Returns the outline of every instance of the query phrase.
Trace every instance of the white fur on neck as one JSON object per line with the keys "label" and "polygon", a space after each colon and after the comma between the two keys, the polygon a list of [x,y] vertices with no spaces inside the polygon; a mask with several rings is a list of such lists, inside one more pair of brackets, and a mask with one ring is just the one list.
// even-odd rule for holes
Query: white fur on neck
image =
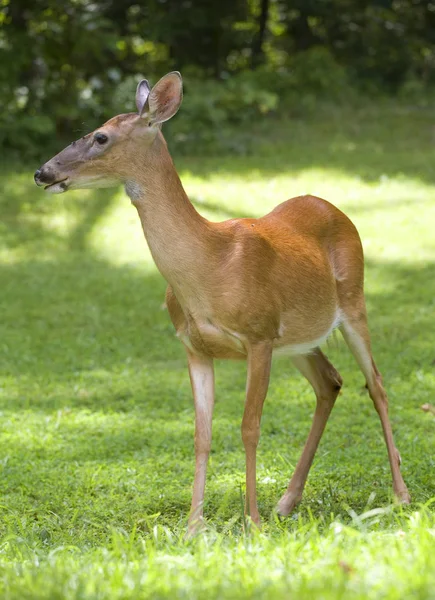
{"label": "white fur on neck", "polygon": [[143,189],[137,182],[133,180],[130,180],[125,183],[125,190],[130,199],[133,204],[139,200],[143,194]]}

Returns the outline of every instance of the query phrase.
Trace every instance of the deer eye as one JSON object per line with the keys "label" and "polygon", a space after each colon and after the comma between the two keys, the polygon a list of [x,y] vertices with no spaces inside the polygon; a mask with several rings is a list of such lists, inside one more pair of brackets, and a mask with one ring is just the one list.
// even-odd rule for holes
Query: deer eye
{"label": "deer eye", "polygon": [[102,145],[106,143],[108,140],[108,136],[105,134],[100,132],[95,134],[94,138],[97,143]]}

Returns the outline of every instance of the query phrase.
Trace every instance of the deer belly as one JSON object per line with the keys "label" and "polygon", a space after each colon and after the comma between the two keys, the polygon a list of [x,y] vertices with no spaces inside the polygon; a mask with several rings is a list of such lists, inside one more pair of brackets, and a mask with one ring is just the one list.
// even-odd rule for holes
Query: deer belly
{"label": "deer belly", "polygon": [[315,331],[310,335],[307,330],[304,335],[296,336],[292,336],[291,328],[287,327],[283,324],[280,338],[276,340],[274,347],[274,354],[279,355],[283,355],[294,356],[307,354],[315,348],[320,346],[325,343],[327,339],[340,324],[341,320],[341,314],[339,310],[336,310],[334,317],[330,323],[325,325],[323,331]]}
{"label": "deer belly", "polygon": [[233,332],[218,327],[210,323],[207,322],[203,323],[189,323],[189,326],[177,332],[179,338],[192,352],[203,355],[225,359],[242,359],[246,357],[246,350],[244,345],[240,338]]}

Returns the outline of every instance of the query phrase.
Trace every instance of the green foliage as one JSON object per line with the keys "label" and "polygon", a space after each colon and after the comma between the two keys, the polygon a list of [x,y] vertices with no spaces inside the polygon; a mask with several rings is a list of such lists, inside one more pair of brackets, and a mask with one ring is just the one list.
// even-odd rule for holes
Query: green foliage
{"label": "green foliage", "polygon": [[321,46],[316,46],[306,51],[298,54],[291,58],[289,66],[292,79],[292,85],[288,87],[296,94],[306,95],[308,94],[315,98],[338,99],[351,91],[346,71],[344,67],[339,65],[329,50]]}
{"label": "green foliage", "polygon": [[52,119],[47,115],[38,115],[33,116],[23,113],[15,114],[5,113],[0,117],[0,146],[9,150],[9,158],[33,158],[38,153],[38,149],[50,147],[53,143],[53,137],[55,133],[55,125]]}
{"label": "green foliage", "polygon": [[417,77],[410,75],[403,83],[398,91],[398,99],[405,105],[418,106],[422,108],[427,108],[431,109],[435,104],[435,88],[428,88],[424,81]]}
{"label": "green foliage", "polygon": [[[278,94],[266,89],[256,80],[255,73],[241,73],[240,75],[221,81],[191,77],[184,77],[184,97],[182,107],[177,116],[169,125],[167,138],[176,152],[186,153],[222,150],[232,150],[243,153],[246,148],[246,136],[239,136],[237,142],[233,142],[234,134],[234,127],[239,126],[242,133],[253,121],[263,118],[278,108]],[[123,81],[118,87],[112,99],[112,114],[123,112],[134,105],[134,95],[139,78],[131,76]]]}
{"label": "green foliage", "polygon": [[[169,138],[177,152],[213,152],[224,150],[242,154],[252,152],[255,139],[252,133],[252,124],[270,117],[278,113],[297,117],[309,114],[332,102],[336,105],[345,104],[350,105],[355,99],[355,94],[349,83],[344,69],[338,65],[326,48],[316,47],[295,56],[287,68],[277,71],[267,67],[242,72],[222,81],[185,78],[185,94],[181,110],[169,127]],[[234,136],[235,126],[240,131],[239,136]]]}
{"label": "green foliage", "polygon": [[[252,141],[250,134],[251,124],[276,110],[278,106],[278,95],[272,90],[263,88],[250,74],[243,73],[223,81],[207,80],[187,80],[185,86],[186,92],[183,106],[178,118],[171,123],[170,132],[170,139],[175,143],[175,148],[188,153],[193,151],[200,152],[208,149],[212,151],[227,150],[244,153],[247,149],[247,145]],[[236,141],[234,137],[234,127],[239,127],[242,134]]]}
{"label": "green foliage", "polygon": [[[236,146],[226,124],[237,124],[243,127],[264,114],[277,111],[298,116],[316,111],[323,101],[341,102],[359,97],[361,90],[371,96],[400,93],[405,100],[417,85],[425,97],[435,84],[435,12],[431,3],[414,0],[385,0],[369,3],[350,2],[346,0],[155,0],[139,3],[128,0],[1,0],[0,5],[0,102],[2,107],[0,147],[9,153],[41,156],[54,137],[71,139],[71,132],[88,131],[114,114],[110,109],[113,104],[131,107],[131,102],[112,102],[120,83],[142,73],[155,80],[168,70],[177,69],[185,73],[192,104],[186,103],[186,115],[174,125],[173,142],[187,151],[227,150],[242,153],[252,151],[248,132],[244,142]],[[51,119],[46,127],[40,117]]]}
{"label": "green foliage", "polygon": [[0,172],[0,419],[0,539],[1,561],[0,596],[6,600],[223,599],[377,600],[432,599],[434,587],[434,474],[435,420],[419,406],[434,402],[435,389],[433,332],[435,287],[433,132],[434,111],[388,103],[349,110],[341,108],[305,119],[262,119],[250,124],[256,151],[249,156],[179,157],[176,162],[186,189],[200,211],[210,220],[262,215],[284,199],[308,191],[329,199],[351,217],[361,233],[366,257],[366,293],[374,353],[389,395],[392,426],[403,461],[402,470],[414,500],[410,508],[391,507],[391,477],[379,420],[365,389],[362,375],[342,342],[324,349],[345,380],[312,468],[302,503],[291,517],[278,523],[272,510],[287,484],[308,433],[314,407],[314,393],[283,356],[274,360],[270,389],[264,411],[258,457],[259,505],[265,528],[260,535],[245,535],[240,501],[244,491],[244,456],[240,433],[246,370],[242,363],[218,362],[215,369],[217,398],[205,509],[208,533],[193,542],[183,541],[193,479],[193,405],[183,349],[162,306],[165,284],[152,262],[135,212],[122,190],[83,190],[52,197],[32,183],[33,163]]}
{"label": "green foliage", "polygon": [[[346,76],[345,70],[336,63],[330,53],[322,47],[316,47],[295,56],[287,68],[277,71],[265,66],[254,70],[245,71],[222,80],[209,79],[196,75],[184,76],[184,97],[182,106],[177,117],[167,125],[167,137],[176,153],[213,153],[223,151],[245,154],[253,151],[254,137],[251,132],[252,124],[280,113],[295,116],[310,114],[324,105],[332,102],[336,105],[345,103],[349,105],[355,96]],[[122,81],[115,90],[110,107],[110,115],[133,110],[135,90],[141,76],[130,76]],[[234,136],[234,128],[238,128],[238,135]]]}
{"label": "green foliage", "polygon": [[265,66],[253,71],[247,71],[243,73],[243,78],[258,89],[267,90],[276,96],[276,107],[281,114],[299,116],[310,114],[330,104],[351,106],[359,100],[355,89],[350,83],[345,69],[335,59],[329,50],[321,46],[315,46],[305,51],[298,53],[288,58],[286,65],[275,69]]}

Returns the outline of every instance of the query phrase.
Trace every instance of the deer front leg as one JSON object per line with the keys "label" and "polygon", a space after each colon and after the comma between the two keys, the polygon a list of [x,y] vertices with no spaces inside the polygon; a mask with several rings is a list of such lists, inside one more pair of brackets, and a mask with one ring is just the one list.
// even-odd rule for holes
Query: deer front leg
{"label": "deer front leg", "polygon": [[256,525],[260,526],[260,518],[257,505],[256,490],[256,451],[260,435],[260,424],[264,401],[268,390],[272,355],[272,342],[262,342],[251,346],[248,352],[248,369],[245,408],[242,423],[242,438],[245,449],[246,459],[246,500],[245,511]]}
{"label": "deer front leg", "polygon": [[213,362],[211,358],[198,356],[187,350],[189,371],[193,394],[195,410],[195,458],[196,462],[192,501],[188,527],[188,536],[196,532],[203,525],[203,506],[207,464],[210,451],[212,434],[212,418],[214,402],[214,373]]}

